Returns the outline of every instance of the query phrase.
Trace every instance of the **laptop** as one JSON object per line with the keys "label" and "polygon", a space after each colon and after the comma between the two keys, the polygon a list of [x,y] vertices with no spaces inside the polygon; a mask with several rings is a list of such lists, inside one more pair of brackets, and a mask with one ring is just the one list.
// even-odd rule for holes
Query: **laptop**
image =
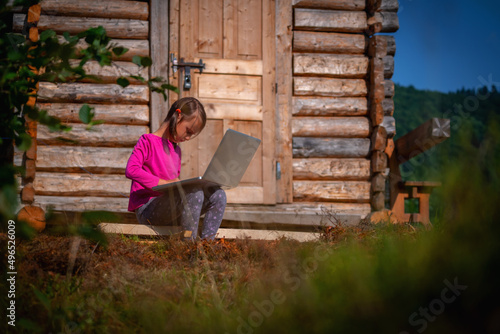
{"label": "laptop", "polygon": [[234,130],[228,129],[222,139],[207,168],[203,176],[183,180],[153,187],[152,190],[161,192],[178,187],[185,187],[193,185],[201,185],[210,184],[217,185],[224,189],[229,189],[237,187],[260,144],[261,140]]}

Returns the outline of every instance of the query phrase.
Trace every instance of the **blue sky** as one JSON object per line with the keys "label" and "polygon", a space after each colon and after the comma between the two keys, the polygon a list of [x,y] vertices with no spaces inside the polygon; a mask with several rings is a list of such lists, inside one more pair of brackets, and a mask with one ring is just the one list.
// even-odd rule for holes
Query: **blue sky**
{"label": "blue sky", "polygon": [[396,41],[395,71],[392,81],[407,86],[412,85],[419,89],[426,89],[444,92],[455,91],[462,88],[476,88],[484,83],[495,84],[500,88],[500,0],[399,0],[399,12],[400,30],[394,34]]}

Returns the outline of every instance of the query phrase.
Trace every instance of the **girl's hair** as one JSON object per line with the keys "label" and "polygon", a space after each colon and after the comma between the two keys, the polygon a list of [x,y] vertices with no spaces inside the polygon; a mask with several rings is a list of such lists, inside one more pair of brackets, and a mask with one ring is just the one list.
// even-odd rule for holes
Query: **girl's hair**
{"label": "girl's hair", "polygon": [[177,135],[176,131],[176,127],[179,114],[177,111],[177,109],[181,110],[181,114],[183,115],[184,119],[189,119],[194,116],[199,116],[202,123],[201,126],[200,131],[205,127],[206,121],[206,113],[203,106],[200,101],[195,98],[191,97],[184,97],[174,102],[170,108],[168,113],[164,121],[168,123],[168,130],[171,135],[175,137]]}

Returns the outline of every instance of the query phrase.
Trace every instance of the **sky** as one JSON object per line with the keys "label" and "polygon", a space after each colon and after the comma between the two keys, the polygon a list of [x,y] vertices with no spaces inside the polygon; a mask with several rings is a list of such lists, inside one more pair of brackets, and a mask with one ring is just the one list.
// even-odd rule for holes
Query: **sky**
{"label": "sky", "polygon": [[406,86],[413,85],[415,88],[445,92],[455,91],[464,88],[470,89],[485,85],[490,86],[494,84],[500,89],[500,0],[399,0],[399,10],[398,14],[400,27],[399,31],[393,34],[396,39],[395,72],[392,80],[396,83]]}

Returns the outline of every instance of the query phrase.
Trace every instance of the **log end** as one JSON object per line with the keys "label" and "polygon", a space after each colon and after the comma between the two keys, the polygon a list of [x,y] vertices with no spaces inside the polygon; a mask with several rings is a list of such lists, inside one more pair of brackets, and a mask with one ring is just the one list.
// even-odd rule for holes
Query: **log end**
{"label": "log end", "polygon": [[45,213],[42,208],[35,206],[29,205],[22,208],[17,215],[17,219],[20,221],[25,221],[29,225],[35,229],[36,231],[40,232],[44,230],[46,225],[45,217]]}
{"label": "log end", "polygon": [[375,211],[371,213],[366,217],[366,221],[373,224],[384,223],[386,223],[397,224],[398,222],[396,215],[390,210],[386,209],[384,209],[380,211]]}

